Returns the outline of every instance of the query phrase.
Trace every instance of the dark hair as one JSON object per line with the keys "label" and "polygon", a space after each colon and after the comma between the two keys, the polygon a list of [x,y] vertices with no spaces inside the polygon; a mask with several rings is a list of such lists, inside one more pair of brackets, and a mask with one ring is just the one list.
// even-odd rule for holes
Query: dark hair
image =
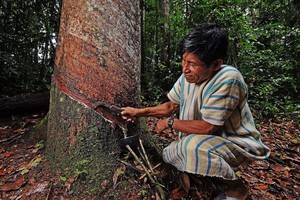
{"label": "dark hair", "polygon": [[181,42],[179,48],[182,56],[185,52],[189,52],[196,55],[209,67],[215,60],[220,59],[224,60],[227,55],[228,41],[228,30],[214,23],[206,23],[198,26],[185,36]]}

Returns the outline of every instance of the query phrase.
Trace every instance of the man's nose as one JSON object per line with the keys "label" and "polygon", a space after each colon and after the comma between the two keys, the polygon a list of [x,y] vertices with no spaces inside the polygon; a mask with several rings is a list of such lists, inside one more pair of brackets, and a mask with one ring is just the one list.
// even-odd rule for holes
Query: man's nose
{"label": "man's nose", "polygon": [[190,68],[188,64],[189,63],[186,63],[182,65],[183,69],[182,67],[183,72],[188,72],[188,71]]}

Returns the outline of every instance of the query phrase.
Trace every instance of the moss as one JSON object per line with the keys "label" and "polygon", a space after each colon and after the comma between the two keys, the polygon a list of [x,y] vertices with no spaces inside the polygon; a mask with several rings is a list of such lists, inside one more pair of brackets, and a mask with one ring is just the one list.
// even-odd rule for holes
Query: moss
{"label": "moss", "polygon": [[145,141],[145,146],[147,146],[150,151],[156,155],[154,156],[162,160],[162,152],[164,148],[166,145],[161,141],[154,135],[150,132],[146,122],[145,119],[141,118],[140,120],[141,128],[141,133],[140,135],[142,140]]}
{"label": "moss", "polygon": [[92,194],[101,193],[100,186],[103,180],[112,178],[120,151],[118,141],[123,135],[122,131],[119,128],[113,129],[110,123],[100,116],[94,110],[84,107],[61,92],[56,88],[51,95],[51,100],[48,125],[48,138],[46,146],[46,157],[52,165],[55,170],[60,170],[64,177],[74,177],[78,175],[78,179],[74,185],[75,194],[82,192]]}
{"label": "moss", "polygon": [[25,138],[26,140],[31,142],[32,143],[37,143],[41,141],[42,141],[46,142],[47,136],[47,130],[48,114],[46,114],[44,118],[37,124],[33,127],[28,130],[25,135]]}

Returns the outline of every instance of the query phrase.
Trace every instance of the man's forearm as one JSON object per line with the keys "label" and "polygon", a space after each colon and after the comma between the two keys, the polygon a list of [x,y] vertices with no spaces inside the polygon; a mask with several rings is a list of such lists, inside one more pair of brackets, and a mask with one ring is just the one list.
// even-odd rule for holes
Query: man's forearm
{"label": "man's forearm", "polygon": [[160,117],[169,116],[177,112],[179,107],[180,106],[171,102],[167,102],[156,106],[150,107],[140,108],[137,112],[137,116],[140,117],[148,117],[146,116]]}
{"label": "man's forearm", "polygon": [[215,125],[213,125],[205,121],[201,120],[181,120],[175,119],[173,124],[172,128],[178,131],[180,131],[187,134],[195,134],[210,135],[214,134],[220,127]]}

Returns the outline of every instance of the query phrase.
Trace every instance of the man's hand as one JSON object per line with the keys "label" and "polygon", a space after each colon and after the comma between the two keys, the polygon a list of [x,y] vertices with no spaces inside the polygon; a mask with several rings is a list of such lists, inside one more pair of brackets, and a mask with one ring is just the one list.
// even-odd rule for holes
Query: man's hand
{"label": "man's hand", "polygon": [[159,133],[160,133],[166,129],[169,128],[167,124],[167,122],[169,118],[165,118],[167,119],[163,119],[159,121],[158,122],[156,126],[156,132]]}
{"label": "man's hand", "polygon": [[121,110],[122,108],[121,114],[123,119],[129,122],[134,122],[136,120],[138,111],[138,108],[130,107],[122,107]]}

